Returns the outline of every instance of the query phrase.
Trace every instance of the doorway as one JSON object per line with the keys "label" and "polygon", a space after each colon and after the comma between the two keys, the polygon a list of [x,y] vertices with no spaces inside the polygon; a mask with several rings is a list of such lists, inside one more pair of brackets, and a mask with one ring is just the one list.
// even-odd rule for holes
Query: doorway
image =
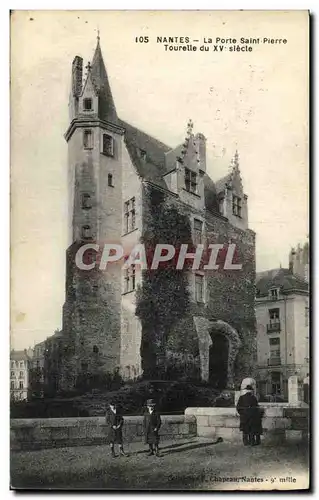
{"label": "doorway", "polygon": [[209,352],[209,381],[216,389],[221,390],[225,389],[227,387],[228,373],[228,366],[229,344],[228,340],[226,336],[222,334],[212,334],[212,345]]}

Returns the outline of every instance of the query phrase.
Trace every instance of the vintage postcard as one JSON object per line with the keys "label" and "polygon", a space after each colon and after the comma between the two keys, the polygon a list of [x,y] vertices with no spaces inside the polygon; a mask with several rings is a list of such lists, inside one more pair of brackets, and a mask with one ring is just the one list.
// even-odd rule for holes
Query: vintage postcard
{"label": "vintage postcard", "polygon": [[11,336],[10,367],[11,489],[60,489],[166,491],[305,490],[309,489],[310,334],[308,187],[309,177],[309,12],[303,11],[18,11],[11,11]]}

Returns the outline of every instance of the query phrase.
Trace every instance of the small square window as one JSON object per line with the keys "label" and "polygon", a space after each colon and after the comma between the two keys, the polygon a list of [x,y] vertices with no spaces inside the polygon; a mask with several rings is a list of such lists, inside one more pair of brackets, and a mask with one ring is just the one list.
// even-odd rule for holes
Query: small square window
{"label": "small square window", "polygon": [[88,111],[91,110],[92,110],[92,99],[90,98],[85,98],[83,101],[83,106],[84,110]]}
{"label": "small square window", "polygon": [[88,209],[92,208],[92,206],[91,195],[88,193],[83,193],[82,196],[82,209]]}
{"label": "small square window", "polygon": [[114,156],[113,139],[113,137],[107,134],[103,134],[103,148],[102,150],[103,154],[107,155],[108,156]]}
{"label": "small square window", "polygon": [[83,137],[83,145],[84,149],[92,149],[93,145],[92,132],[91,130],[84,130]]}
{"label": "small square window", "polygon": [[90,226],[86,225],[82,227],[82,238],[85,239],[90,239],[92,236],[91,230]]}

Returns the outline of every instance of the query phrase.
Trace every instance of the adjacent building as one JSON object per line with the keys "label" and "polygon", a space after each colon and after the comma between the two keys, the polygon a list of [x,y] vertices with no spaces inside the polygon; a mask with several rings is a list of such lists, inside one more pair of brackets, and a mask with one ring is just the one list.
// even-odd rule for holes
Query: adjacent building
{"label": "adjacent building", "polygon": [[23,350],[11,350],[10,355],[10,396],[11,400],[17,401],[21,401],[29,399],[29,375],[30,365],[32,357],[32,349],[25,349]]}
{"label": "adjacent building", "polygon": [[298,375],[302,380],[309,374],[309,291],[307,281],[299,274],[294,274],[292,268],[288,269],[280,268],[257,274],[256,293],[257,348],[257,380],[259,391],[262,395],[279,394],[287,398],[287,390],[288,378],[292,375]]}

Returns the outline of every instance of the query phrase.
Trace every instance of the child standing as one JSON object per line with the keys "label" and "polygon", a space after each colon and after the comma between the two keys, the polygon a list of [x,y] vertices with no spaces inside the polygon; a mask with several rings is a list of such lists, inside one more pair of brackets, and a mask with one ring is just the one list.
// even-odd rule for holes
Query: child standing
{"label": "child standing", "polygon": [[154,400],[147,400],[146,406],[147,408],[144,417],[144,426],[145,440],[149,447],[149,456],[154,455],[154,451],[157,457],[161,456],[160,455],[159,450],[159,441],[160,439],[159,434],[159,430],[161,426],[161,419],[160,415],[156,409],[156,406]]}
{"label": "child standing", "polygon": [[124,451],[123,446],[122,429],[124,421],[123,416],[122,416],[116,403],[112,401],[109,405],[106,415],[106,424],[108,427],[108,436],[111,449],[111,453],[112,457],[116,457],[114,447],[115,444],[119,444],[119,454],[123,456],[127,456]]}

